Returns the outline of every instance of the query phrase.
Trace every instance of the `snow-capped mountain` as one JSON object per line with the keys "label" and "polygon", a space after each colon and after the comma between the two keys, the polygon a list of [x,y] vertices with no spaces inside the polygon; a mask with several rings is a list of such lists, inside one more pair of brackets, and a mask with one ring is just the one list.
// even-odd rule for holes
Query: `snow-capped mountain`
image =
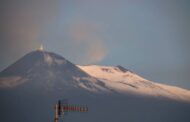
{"label": "snow-capped mountain", "polygon": [[190,91],[176,87],[161,84],[149,81],[130,71],[120,66],[112,67],[114,66],[99,66],[95,65],[85,66],[76,65],[70,62],[64,58],[56,54],[48,52],[42,50],[38,50],[30,53],[26,55],[15,63],[4,70],[0,74],[0,87],[4,88],[8,88],[20,86],[24,86],[30,83],[30,87],[34,86],[39,88],[44,87],[47,91],[55,88],[61,90],[61,89],[68,90],[87,90],[93,92],[104,92],[109,93],[113,91],[123,94],[127,93],[144,95],[148,95],[156,97],[165,97],[180,100],[190,101]]}
{"label": "snow-capped mountain", "polygon": [[26,55],[22,58],[4,70],[0,73],[0,87],[5,88],[14,88],[18,86],[23,87],[28,85],[31,87],[37,87],[41,88],[43,87],[48,90],[55,89],[53,88],[60,89],[68,90],[79,89],[83,89],[91,91],[98,92],[102,90],[106,90],[102,81],[98,80],[95,78],[90,76],[82,70],[64,58],[56,54],[49,52],[47,52],[42,50],[38,50],[30,53]]}
{"label": "snow-capped mountain", "polygon": [[78,65],[79,69],[80,68],[90,75],[104,82],[106,86],[119,92],[124,94],[127,93],[132,93],[144,95],[148,95],[156,97],[166,97],[178,100],[181,100],[190,101],[190,91],[180,88],[172,86],[156,83],[145,79],[138,75],[126,69],[121,66],[115,66],[117,67],[109,66],[100,66],[96,65],[82,66]]}
{"label": "snow-capped mountain", "polygon": [[71,122],[119,122],[137,122],[141,121],[146,122],[190,122],[189,112],[190,114],[190,91],[172,86],[160,84],[147,80],[128,70],[120,66],[113,67],[92,65],[88,66],[82,66],[76,65],[61,56],[54,53],[48,52],[41,49],[36,51],[30,52],[1,72],[0,73],[0,122],[30,122],[53,121],[54,111],[53,107],[59,99],[68,99],[70,104],[83,105],[87,105],[89,109],[89,113],[81,114],[70,113],[64,117],[64,121]]}

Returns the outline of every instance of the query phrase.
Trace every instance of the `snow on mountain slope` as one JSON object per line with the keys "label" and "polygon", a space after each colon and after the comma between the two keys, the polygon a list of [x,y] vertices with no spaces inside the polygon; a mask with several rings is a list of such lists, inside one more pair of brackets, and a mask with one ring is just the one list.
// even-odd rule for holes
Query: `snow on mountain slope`
{"label": "snow on mountain slope", "polygon": [[102,81],[106,84],[106,86],[117,91],[121,93],[132,93],[144,95],[148,95],[156,97],[158,96],[163,97],[165,97],[177,100],[181,100],[190,101],[190,91],[180,88],[172,86],[165,85],[157,83],[147,80],[132,72],[120,66],[115,67],[109,66],[99,66],[95,65],[83,66],[78,65],[79,69],[80,68],[90,75]]}
{"label": "snow on mountain slope", "polygon": [[1,72],[0,73],[0,115],[1,113],[0,122],[34,122],[49,121],[53,120],[54,111],[53,107],[58,100],[67,99],[71,105],[74,104],[89,106],[89,111],[84,114],[68,114],[68,116],[64,116],[64,121],[71,122],[118,122],[137,122],[141,121],[146,122],[190,122],[189,114],[190,112],[190,101],[186,102],[190,98],[189,91],[178,88],[155,83],[147,80],[120,66],[115,67],[97,66],[77,66],[61,56],[51,52],[43,51],[42,48],[40,50],[34,51],[27,54]]}
{"label": "snow on mountain slope", "polygon": [[148,95],[158,97],[156,96],[170,98],[178,100],[183,100],[190,101],[190,91],[183,89],[171,86],[155,83],[145,79],[134,73],[120,66],[115,67],[101,66],[94,65],[88,66],[78,66],[72,63],[61,56],[54,53],[48,52],[41,50],[36,51],[30,52],[1,72],[0,73],[0,88],[12,88],[21,87],[25,88],[29,87],[33,89],[45,89],[50,90],[57,89],[65,91],[82,90],[82,91],[86,90],[90,92],[108,93],[112,93],[112,91],[123,94],[129,93],[133,94]]}
{"label": "snow on mountain slope", "polygon": [[76,66],[61,56],[54,53],[38,50],[36,51],[30,52],[1,72],[0,73],[0,88],[16,88],[17,86],[34,88],[51,90],[49,89],[58,89],[66,91],[67,89],[70,90],[86,90],[94,92],[99,92],[108,90],[104,87],[104,86],[103,82],[96,79],[96,78],[92,77]]}

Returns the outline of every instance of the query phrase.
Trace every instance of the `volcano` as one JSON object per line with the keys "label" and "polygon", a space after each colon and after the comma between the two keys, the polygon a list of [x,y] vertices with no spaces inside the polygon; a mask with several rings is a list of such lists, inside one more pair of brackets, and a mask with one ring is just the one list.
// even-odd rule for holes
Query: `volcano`
{"label": "volcano", "polygon": [[76,65],[61,56],[54,53],[41,50],[37,50],[27,54],[4,70],[0,74],[0,95],[1,99],[0,104],[0,121],[5,122],[10,122],[14,121],[19,122],[30,122],[53,121],[54,112],[53,107],[56,102],[61,99],[67,99],[72,104],[86,104],[89,108],[89,112],[83,114],[71,113],[64,117],[65,121],[73,122],[78,121],[85,122],[118,122],[116,121],[125,122],[127,121],[136,122],[142,121],[147,122],[161,122],[159,121],[168,122],[177,122],[181,121],[186,122],[190,121],[189,112],[190,114],[190,91],[180,88],[172,86],[156,83],[148,80],[121,66],[106,66],[90,65],[86,66]]}
{"label": "volcano", "polygon": [[90,76],[85,72],[64,58],[63,57],[53,53],[38,50],[30,53],[26,55],[22,58],[6,69],[1,72],[0,75],[0,87],[5,88],[16,88],[17,86],[21,87],[25,87],[30,86],[30,88],[33,87],[40,89],[42,89],[51,90],[56,89],[73,90],[79,89],[86,90],[97,91],[106,90],[104,83],[100,81],[95,78]]}

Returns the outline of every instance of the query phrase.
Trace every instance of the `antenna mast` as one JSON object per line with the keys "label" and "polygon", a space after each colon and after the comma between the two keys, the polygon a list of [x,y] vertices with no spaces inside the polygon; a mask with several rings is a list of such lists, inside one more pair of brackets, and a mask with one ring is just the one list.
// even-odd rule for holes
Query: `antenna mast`
{"label": "antenna mast", "polygon": [[58,122],[59,118],[58,113],[58,104],[56,104],[55,107],[55,113],[54,122]]}
{"label": "antenna mast", "polygon": [[59,117],[63,116],[62,117],[66,114],[66,113],[71,111],[74,112],[87,112],[88,111],[88,107],[80,106],[73,105],[69,105],[66,101],[66,103],[63,103],[59,100],[57,104],[55,105],[54,110],[55,108],[54,122],[59,122]]}

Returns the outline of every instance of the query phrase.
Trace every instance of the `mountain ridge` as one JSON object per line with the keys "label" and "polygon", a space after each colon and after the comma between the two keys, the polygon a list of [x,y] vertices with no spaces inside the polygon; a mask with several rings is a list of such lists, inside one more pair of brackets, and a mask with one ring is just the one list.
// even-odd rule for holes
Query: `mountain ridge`
{"label": "mountain ridge", "polygon": [[38,50],[27,54],[3,71],[0,76],[0,95],[1,99],[0,104],[0,121],[5,122],[10,122],[14,121],[23,122],[37,122],[53,120],[54,111],[53,106],[61,99],[67,99],[69,103],[74,105],[76,104],[87,105],[89,108],[89,112],[85,113],[85,115],[81,114],[70,113],[64,117],[64,121],[75,122],[77,121],[82,122],[114,122],[119,121],[123,122],[128,121],[137,122],[141,121],[150,122],[177,122],[181,121],[186,122],[190,121],[189,115],[190,107],[189,96],[184,96],[184,93],[178,95],[169,93],[168,94],[168,89],[173,90],[174,94],[177,89],[169,86],[161,86],[153,82],[149,81],[126,69],[120,66],[113,67],[92,65],[93,66],[82,66],[76,65],[59,55],[42,50]]}
{"label": "mountain ridge", "polygon": [[23,85],[30,84],[32,87],[35,83],[35,87],[45,87],[50,85],[56,89],[56,87],[63,87],[63,86],[67,88],[72,87],[71,89],[84,88],[82,89],[96,91],[107,88],[104,88],[104,84],[96,79],[90,76],[83,71],[72,63],[61,56],[58,55],[50,52],[51,53],[44,51],[38,51],[38,50],[27,54],[7,68],[0,73],[0,87],[6,88],[7,87],[11,88],[12,87],[16,87],[19,85]]}
{"label": "mountain ridge", "polygon": [[[190,102],[190,91],[180,88],[172,86],[157,83],[147,80],[131,71],[119,65],[114,67],[112,66],[108,66],[88,65],[84,66],[76,65],[72,63],[63,57],[54,53],[41,50],[37,50],[29,53],[25,55],[20,59],[1,72],[0,73],[0,88],[12,87],[16,87],[20,85],[25,84],[31,83],[31,87],[34,83],[36,88],[37,87],[41,88],[41,86],[46,87],[54,87],[54,89],[57,87],[64,87],[72,89],[83,89],[93,92],[98,92],[107,93],[115,91],[120,94],[133,93],[131,94],[148,95],[154,97],[165,97],[170,99],[188,101]],[[59,86],[55,85],[59,83]]]}

